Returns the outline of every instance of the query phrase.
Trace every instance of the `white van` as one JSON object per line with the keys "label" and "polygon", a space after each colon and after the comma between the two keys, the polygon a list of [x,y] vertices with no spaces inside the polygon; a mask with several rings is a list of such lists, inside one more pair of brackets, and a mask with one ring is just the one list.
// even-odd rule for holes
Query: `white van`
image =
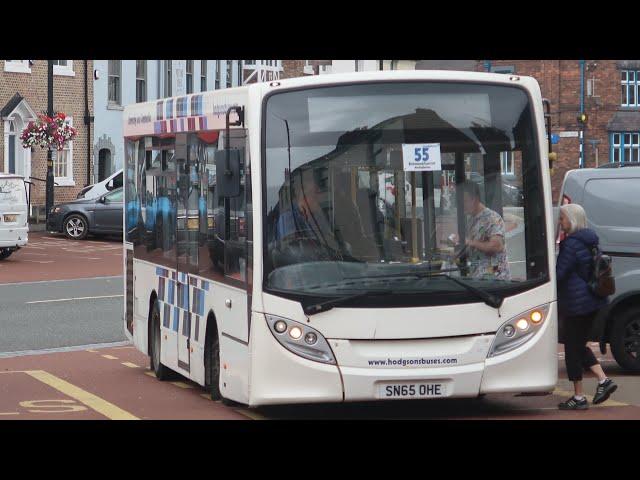
{"label": "white van", "polygon": [[123,170],[120,169],[102,181],[98,183],[86,186],[78,193],[77,198],[92,199],[97,198],[110,191],[122,187],[123,183]]}
{"label": "white van", "polygon": [[22,176],[17,175],[0,173],[0,260],[6,259],[15,251],[22,247],[27,245],[28,237],[28,205],[29,201],[25,182]]}

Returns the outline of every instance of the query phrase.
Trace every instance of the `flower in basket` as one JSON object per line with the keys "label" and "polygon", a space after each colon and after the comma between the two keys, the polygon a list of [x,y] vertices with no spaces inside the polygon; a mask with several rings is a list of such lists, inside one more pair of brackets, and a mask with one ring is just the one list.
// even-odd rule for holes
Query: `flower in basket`
{"label": "flower in basket", "polygon": [[59,112],[52,117],[45,115],[38,115],[37,121],[31,121],[23,131],[20,137],[24,148],[32,148],[39,146],[44,149],[51,149],[62,150],[68,142],[73,140],[77,135],[77,130],[69,125],[66,120],[66,114]]}

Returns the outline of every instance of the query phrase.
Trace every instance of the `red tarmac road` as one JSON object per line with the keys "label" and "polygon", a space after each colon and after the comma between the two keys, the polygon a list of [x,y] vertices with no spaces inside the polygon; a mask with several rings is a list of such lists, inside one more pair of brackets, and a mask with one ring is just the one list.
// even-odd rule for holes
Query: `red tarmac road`
{"label": "red tarmac road", "polygon": [[0,284],[9,283],[71,279],[122,275],[123,271],[121,239],[112,237],[90,237],[85,240],[78,241],[70,240],[61,235],[50,234],[43,232],[34,232],[29,234],[29,242],[27,246],[15,252],[7,259],[0,262]]}
{"label": "red tarmac road", "polygon": [[564,412],[557,410],[557,403],[571,395],[563,378],[552,395],[531,397],[509,394],[489,395],[481,399],[446,399],[440,400],[309,406],[288,406],[250,409],[240,406],[230,407],[212,401],[203,388],[183,378],[168,382],[159,382],[148,369],[148,358],[130,346],[122,346],[14,357],[0,359],[0,419],[217,419],[221,420],[297,418],[435,418],[458,419],[640,419],[640,406],[624,403],[613,398],[602,404],[581,412]]}

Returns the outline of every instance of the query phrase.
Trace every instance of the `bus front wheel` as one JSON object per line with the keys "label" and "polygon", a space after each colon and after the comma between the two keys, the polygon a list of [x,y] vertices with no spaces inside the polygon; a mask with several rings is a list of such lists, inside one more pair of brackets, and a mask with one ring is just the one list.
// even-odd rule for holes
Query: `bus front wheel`
{"label": "bus front wheel", "polygon": [[[211,331],[207,339],[205,362],[205,373],[206,385],[210,393],[211,399],[215,401],[222,400],[222,397],[219,386],[220,378],[220,359],[219,340],[217,332],[215,328],[211,328]],[[215,322],[215,320],[210,317],[208,322]]]}
{"label": "bus front wheel", "polygon": [[159,307],[157,302],[154,302],[151,313],[151,322],[150,367],[154,372],[157,379],[162,381],[167,380],[171,377],[171,370],[160,362],[161,344],[160,317]]}

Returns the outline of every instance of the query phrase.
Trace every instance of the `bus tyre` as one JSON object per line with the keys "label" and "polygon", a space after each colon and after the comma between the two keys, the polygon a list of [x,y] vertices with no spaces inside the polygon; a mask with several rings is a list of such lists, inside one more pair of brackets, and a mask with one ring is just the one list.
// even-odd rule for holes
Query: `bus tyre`
{"label": "bus tyre", "polygon": [[219,387],[220,379],[220,364],[219,339],[216,331],[213,331],[209,339],[207,351],[205,358],[205,368],[206,384],[209,389],[210,395],[213,401],[223,400]]}
{"label": "bus tyre", "polygon": [[88,232],[88,223],[85,217],[81,215],[77,214],[73,214],[64,219],[63,231],[66,236],[71,239],[76,240],[82,240],[87,236]]}
{"label": "bus tyre", "polygon": [[13,252],[13,251],[8,248],[4,248],[0,249],[0,260],[3,260],[9,257]]}
{"label": "bus tyre", "polygon": [[160,319],[160,315],[158,303],[154,302],[151,313],[151,331],[150,354],[150,366],[158,380],[163,381],[170,379],[171,375],[171,370],[160,362],[161,354],[161,342]]}
{"label": "bus tyre", "polygon": [[615,321],[609,343],[610,343],[613,356],[619,365],[624,369],[636,372],[640,372],[640,307],[633,307],[622,312],[620,316]]}

